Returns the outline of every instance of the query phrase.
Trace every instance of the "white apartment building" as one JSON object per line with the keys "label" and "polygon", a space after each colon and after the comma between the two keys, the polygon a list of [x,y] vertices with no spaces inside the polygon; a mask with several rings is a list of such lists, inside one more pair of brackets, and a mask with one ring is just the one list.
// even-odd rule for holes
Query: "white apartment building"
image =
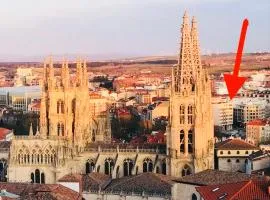
{"label": "white apartment building", "polygon": [[260,98],[245,98],[240,97],[242,98],[234,98],[233,105],[234,119],[234,123],[243,127],[245,127],[246,123],[256,119],[261,119],[265,118],[266,112],[265,113],[266,110],[265,109],[267,105],[267,101]]}
{"label": "white apartment building", "polygon": [[227,131],[232,129],[233,121],[233,105],[231,101],[227,98],[219,97],[212,99],[213,114],[214,120],[214,125],[224,131]]}

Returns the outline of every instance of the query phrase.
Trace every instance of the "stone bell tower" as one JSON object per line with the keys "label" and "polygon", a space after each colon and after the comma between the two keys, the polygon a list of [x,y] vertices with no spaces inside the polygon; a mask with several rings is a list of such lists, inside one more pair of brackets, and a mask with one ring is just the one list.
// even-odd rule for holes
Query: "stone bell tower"
{"label": "stone bell tower", "polygon": [[68,144],[74,147],[83,147],[88,142],[91,137],[89,114],[89,100],[90,102],[88,87],[88,79],[86,62],[82,63],[82,61],[78,59],[76,66],[76,76],[75,81],[71,82],[70,79],[69,69],[67,61],[63,61],[61,70],[60,77],[55,77],[53,63],[51,59],[49,61],[45,61],[44,68],[44,75],[42,83],[42,93],[40,113],[40,135],[44,138],[49,138],[64,139],[68,141]]}
{"label": "stone bell tower", "polygon": [[167,174],[174,176],[183,176],[201,171],[206,169],[213,168],[213,139],[214,135],[211,105],[211,93],[210,80],[206,71],[201,66],[199,41],[198,38],[197,23],[194,17],[192,20],[192,24],[190,28],[189,19],[187,13],[185,12],[181,29],[181,38],[178,62],[172,69],[172,81],[170,105],[170,116],[167,137],[167,152],[168,156],[167,163]]}

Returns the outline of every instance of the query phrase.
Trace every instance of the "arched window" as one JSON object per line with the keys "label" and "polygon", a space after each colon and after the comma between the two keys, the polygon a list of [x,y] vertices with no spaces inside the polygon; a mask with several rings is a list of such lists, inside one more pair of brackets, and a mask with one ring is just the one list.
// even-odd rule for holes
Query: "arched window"
{"label": "arched window", "polygon": [[45,184],[45,177],[44,173],[41,173],[41,183],[44,184]]}
{"label": "arched window", "polygon": [[1,159],[0,162],[0,181],[6,182],[7,168],[7,160],[3,159]]}
{"label": "arched window", "polygon": [[166,161],[164,160],[162,164],[162,174],[166,175]]}
{"label": "arched window", "polygon": [[100,165],[98,165],[97,170],[98,174],[100,171]]}
{"label": "arched window", "polygon": [[246,151],[245,154],[248,154],[250,152]]}
{"label": "arched window", "polygon": [[196,194],[193,193],[192,196],[192,200],[197,200],[198,199],[196,195]]}
{"label": "arched window", "polygon": [[240,154],[240,151],[237,151],[237,154]]}
{"label": "arched window", "polygon": [[151,159],[147,158],[145,160],[144,158],[143,167],[143,172],[152,172],[153,168],[153,163]]}
{"label": "arched window", "polygon": [[191,168],[187,165],[185,165],[182,170],[182,177],[188,175],[192,174],[191,173]]}
{"label": "arched window", "polygon": [[223,151],[220,151],[220,154],[223,155]]}
{"label": "arched window", "polygon": [[60,136],[61,128],[61,126],[59,122],[57,125],[57,135]]}
{"label": "arched window", "polygon": [[193,116],[194,112],[194,108],[193,105],[189,105],[188,108],[188,124],[193,124],[194,123]]}
{"label": "arched window", "polygon": [[58,114],[62,113],[63,115],[64,111],[64,102],[62,100],[58,100],[57,103],[57,112]]}
{"label": "arched window", "polygon": [[180,105],[180,111],[179,109],[180,113],[180,124],[184,124],[185,122],[185,106],[184,105]]}
{"label": "arched window", "polygon": [[228,152],[229,156],[231,153],[229,150]]}
{"label": "arched window", "polygon": [[62,122],[61,127],[61,135],[64,136],[64,124]]}
{"label": "arched window", "polygon": [[113,159],[109,158],[108,157],[105,161],[105,174],[110,175],[111,177],[113,169],[114,165],[114,163]]}
{"label": "arched window", "polygon": [[130,159],[125,159],[124,162],[124,176],[128,176],[132,175],[133,161]]}
{"label": "arched window", "polygon": [[57,125],[57,132],[58,136],[64,136],[64,124],[61,122],[60,121]]}
{"label": "arched window", "polygon": [[226,161],[229,163],[232,161],[229,159]]}
{"label": "arched window", "polygon": [[88,174],[94,171],[95,168],[95,164],[93,160],[92,159],[88,159],[85,165],[85,173]]}
{"label": "arched window", "polygon": [[116,178],[119,178],[119,172],[120,166],[117,166],[116,171]]}
{"label": "arched window", "polygon": [[184,137],[185,139],[184,134],[184,130],[181,130],[180,133],[180,152],[184,153],[185,152],[184,147]]}
{"label": "arched window", "polygon": [[71,104],[72,110],[72,114],[73,118],[72,123],[72,142],[74,142],[75,138],[75,119],[76,105],[76,99],[73,99],[72,102],[72,106]]}
{"label": "arched window", "polygon": [[192,130],[189,130],[188,133],[188,153],[193,153],[193,134]]}
{"label": "arched window", "polygon": [[31,173],[31,183],[35,183],[35,180],[34,173]]}
{"label": "arched window", "polygon": [[239,163],[241,161],[238,159],[236,159],[236,163]]}
{"label": "arched window", "polygon": [[37,169],[35,171],[35,183],[40,183],[40,171],[41,170]]}
{"label": "arched window", "polygon": [[158,166],[156,168],[156,173],[158,173],[159,175],[160,171],[160,170]]}

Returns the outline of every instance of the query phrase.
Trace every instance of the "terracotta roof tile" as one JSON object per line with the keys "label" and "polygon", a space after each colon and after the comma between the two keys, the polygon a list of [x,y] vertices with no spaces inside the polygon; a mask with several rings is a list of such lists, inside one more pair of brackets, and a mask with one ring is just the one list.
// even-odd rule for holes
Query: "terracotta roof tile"
{"label": "terracotta roof tile", "polygon": [[70,189],[59,184],[40,184],[20,183],[0,183],[0,190],[4,189],[8,192],[19,195],[21,199],[27,200],[40,199],[44,199],[63,200],[81,200],[82,196],[78,193]]}
{"label": "terracotta roof tile", "polygon": [[242,181],[246,181],[256,177],[257,176],[246,175],[248,174],[237,172],[232,172],[222,171],[209,169],[198,173],[189,175],[175,180],[178,182],[185,183],[196,185],[208,185],[221,184],[237,182]]}
{"label": "terracotta roof tile", "polygon": [[105,174],[94,172],[93,172],[89,174],[70,174],[66,175],[58,180],[58,182],[78,182],[80,185],[80,191],[98,191],[99,189],[103,189],[109,184],[111,180],[110,176],[109,176]]}
{"label": "terracotta roof tile", "polygon": [[219,150],[238,150],[255,149],[259,149],[259,147],[257,147],[240,139],[227,139],[227,140],[215,144],[215,148]]}
{"label": "terracotta roof tile", "polygon": [[113,179],[111,183],[106,187],[105,191],[108,192],[118,192],[133,193],[131,192],[138,193],[156,194],[163,195],[170,195],[171,193],[171,189],[172,185],[176,182],[173,181],[173,177],[160,174],[150,173],[144,173],[137,175],[133,176],[129,176],[118,179]]}
{"label": "terracotta roof tile", "polygon": [[263,119],[258,119],[251,121],[247,123],[247,125],[260,126],[265,126],[266,124],[270,124],[270,120],[268,119],[269,120]]}
{"label": "terracotta roof tile", "polygon": [[12,130],[1,127],[0,128],[0,140],[4,140],[5,139],[7,134],[11,132]]}
{"label": "terracotta roof tile", "polygon": [[200,194],[202,198],[207,199],[217,199],[236,200],[253,200],[257,199],[262,200],[268,200],[270,199],[270,195],[268,193],[268,187],[270,186],[270,182],[267,180],[249,180],[251,181],[246,181],[229,184],[220,184],[216,185],[206,186],[197,187],[196,189]]}

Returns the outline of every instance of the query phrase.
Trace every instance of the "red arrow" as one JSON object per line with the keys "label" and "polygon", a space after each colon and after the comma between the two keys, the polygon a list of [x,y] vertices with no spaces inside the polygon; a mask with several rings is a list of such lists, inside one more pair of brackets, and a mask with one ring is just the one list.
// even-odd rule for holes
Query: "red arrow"
{"label": "red arrow", "polygon": [[244,19],[242,26],[237,52],[235,62],[233,73],[234,74],[224,74],[224,77],[229,95],[230,99],[233,99],[235,95],[236,95],[238,91],[242,86],[246,80],[248,78],[244,77],[238,77],[242,56],[243,49],[245,41],[246,34],[248,25],[249,24],[248,19]]}

